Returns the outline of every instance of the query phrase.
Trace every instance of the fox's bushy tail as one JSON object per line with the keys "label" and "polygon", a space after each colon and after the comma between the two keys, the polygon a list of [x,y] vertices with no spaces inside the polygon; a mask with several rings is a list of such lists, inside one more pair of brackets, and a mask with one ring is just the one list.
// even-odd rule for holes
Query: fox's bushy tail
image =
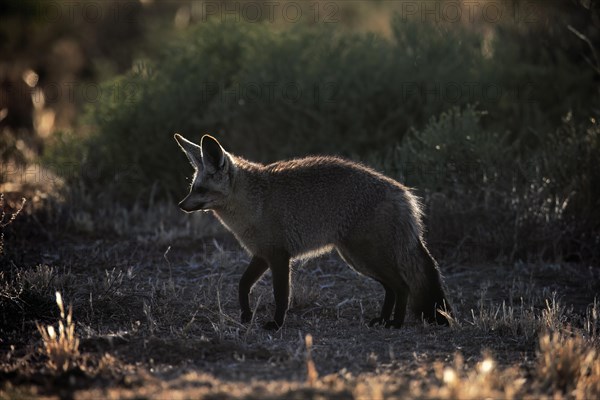
{"label": "fox's bushy tail", "polygon": [[449,325],[448,319],[438,311],[439,308],[452,316],[451,306],[446,297],[443,286],[441,275],[436,261],[431,255],[423,242],[419,241],[418,248],[419,255],[418,259],[421,264],[422,271],[426,275],[421,287],[413,293],[412,306],[412,310],[418,318],[423,318],[428,322],[432,323],[434,322],[440,325]]}

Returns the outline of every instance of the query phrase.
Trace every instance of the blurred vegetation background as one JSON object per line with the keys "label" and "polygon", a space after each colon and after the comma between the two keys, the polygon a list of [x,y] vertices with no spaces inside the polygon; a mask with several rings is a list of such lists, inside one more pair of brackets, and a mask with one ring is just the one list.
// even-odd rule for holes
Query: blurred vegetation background
{"label": "blurred vegetation background", "polygon": [[205,133],[213,133],[230,152],[264,163],[309,154],[336,154],[363,161],[413,187],[427,205],[428,238],[441,254],[472,260],[541,258],[554,260],[597,261],[600,257],[600,98],[600,5],[592,0],[420,1],[100,1],[11,0],[0,3],[0,137],[3,192],[23,192],[31,180],[61,180],[65,207],[150,206],[157,198],[174,202],[186,192],[189,166],[171,137],[176,131],[196,141]]}

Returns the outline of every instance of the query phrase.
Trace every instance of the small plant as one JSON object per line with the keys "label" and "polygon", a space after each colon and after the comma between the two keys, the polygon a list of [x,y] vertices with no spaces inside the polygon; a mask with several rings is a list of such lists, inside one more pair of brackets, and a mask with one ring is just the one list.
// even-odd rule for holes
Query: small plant
{"label": "small plant", "polygon": [[66,317],[63,301],[60,292],[56,292],[56,302],[60,310],[60,316],[58,334],[53,325],[44,326],[37,324],[38,330],[41,334],[44,346],[44,351],[48,358],[48,364],[52,369],[60,371],[65,371],[74,366],[79,355],[79,340],[76,335],[75,330],[75,325],[72,319],[72,308],[70,305]]}
{"label": "small plant", "polygon": [[22,210],[26,200],[25,198],[22,198],[20,206],[13,212],[9,214],[7,219],[7,214],[4,207],[4,194],[0,192],[0,208],[1,212],[0,217],[0,256],[4,255],[4,228],[11,224]]}
{"label": "small plant", "polygon": [[318,373],[314,362],[312,356],[311,351],[313,343],[313,339],[311,334],[307,334],[305,337],[306,355],[307,380],[307,384],[310,386],[314,385],[318,379]]}
{"label": "small plant", "polygon": [[578,399],[597,398],[600,394],[600,356],[597,349],[592,342],[580,334],[571,335],[566,332],[549,332],[542,336],[539,341],[537,372],[543,389],[552,392],[560,392]]}
{"label": "small plant", "polygon": [[469,323],[484,331],[496,331],[518,337],[518,336],[527,340],[535,337],[539,329],[541,323],[540,318],[535,312],[533,306],[526,306],[522,301],[520,305],[511,306],[504,301],[500,304],[491,304],[486,307],[481,300],[477,313],[471,308],[471,320]]}
{"label": "small plant", "polygon": [[477,364],[476,368],[467,370],[463,363],[463,358],[461,354],[455,354],[454,366],[446,366],[440,362],[435,365],[435,369],[436,375],[443,383],[441,387],[433,389],[429,394],[431,397],[442,398],[476,399],[485,398],[504,398],[509,399],[522,397],[522,393],[523,387],[526,381],[518,375],[517,370],[509,368],[505,370],[498,368],[494,359],[488,354],[484,354],[483,360]]}

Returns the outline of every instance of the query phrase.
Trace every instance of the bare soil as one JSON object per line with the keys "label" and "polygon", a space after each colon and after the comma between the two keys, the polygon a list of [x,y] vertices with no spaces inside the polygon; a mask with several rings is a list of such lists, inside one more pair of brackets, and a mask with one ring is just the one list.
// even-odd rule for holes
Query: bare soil
{"label": "bare soil", "polygon": [[[278,332],[263,331],[260,325],[271,317],[273,309],[270,275],[263,277],[252,291],[251,300],[256,309],[255,321],[248,325],[240,325],[236,286],[249,258],[227,233],[196,238],[158,239],[101,233],[64,233],[10,238],[2,266],[0,365],[0,398],[48,397],[75,398],[301,398],[445,397],[443,366],[455,366],[466,373],[490,356],[497,371],[512,369],[526,382],[518,395],[553,395],[535,385],[536,357],[538,350],[539,322],[549,310],[560,308],[555,316],[565,325],[582,326],[587,311],[600,291],[599,269],[586,265],[490,262],[478,265],[442,260],[440,264],[457,317],[451,328],[428,325],[410,318],[400,330],[366,326],[368,321],[378,314],[384,291],[379,284],[350,270],[335,254],[294,264],[292,304],[284,327]],[[66,304],[72,305],[76,333],[80,340],[79,353],[66,371],[50,368],[36,324],[56,325],[60,314],[55,302],[55,291],[60,291]],[[307,350],[306,335],[312,335],[313,345]],[[307,372],[309,363],[315,366],[317,374]]]}

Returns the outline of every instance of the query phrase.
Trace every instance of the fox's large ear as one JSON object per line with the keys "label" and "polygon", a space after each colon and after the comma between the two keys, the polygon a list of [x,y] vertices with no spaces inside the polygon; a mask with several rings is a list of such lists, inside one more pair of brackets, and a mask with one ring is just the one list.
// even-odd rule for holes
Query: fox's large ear
{"label": "fox's large ear", "polygon": [[202,166],[202,152],[201,147],[195,144],[178,134],[175,134],[174,137],[177,142],[181,148],[188,158],[190,162],[195,169],[200,169]]}
{"label": "fox's large ear", "polygon": [[202,158],[203,163],[204,167],[210,170],[216,171],[222,169],[226,166],[227,156],[225,152],[217,140],[213,137],[209,135],[204,135],[201,140]]}

